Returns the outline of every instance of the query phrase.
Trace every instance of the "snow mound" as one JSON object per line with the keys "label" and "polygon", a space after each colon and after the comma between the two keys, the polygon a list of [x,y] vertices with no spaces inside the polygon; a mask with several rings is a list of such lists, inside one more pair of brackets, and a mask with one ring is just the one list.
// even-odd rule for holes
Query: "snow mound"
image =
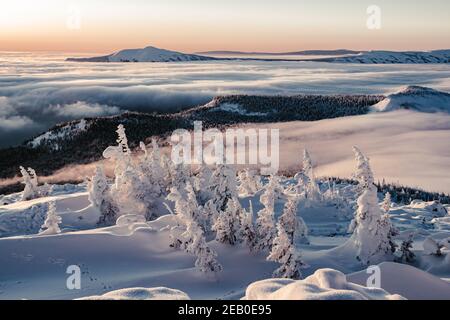
{"label": "snow mound", "polygon": [[148,46],[148,47],[136,49],[125,49],[107,56],[87,58],[68,58],[67,61],[86,62],[170,62],[193,61],[197,61],[216,60],[215,58],[192,54],[187,54],[179,52],[156,48],[157,47]]}
{"label": "snow mound", "polygon": [[144,288],[138,287],[136,288],[130,288],[117,290],[106,293],[102,295],[90,296],[78,299],[79,300],[190,300],[190,297],[186,293],[179,290],[164,287],[150,288]]}
{"label": "snow mound", "polygon": [[444,217],[448,215],[447,209],[440,203],[436,201],[427,202],[419,200],[413,200],[410,205],[411,208],[416,209],[422,209],[430,212],[433,217]]}
{"label": "snow mound", "polygon": [[398,295],[392,295],[382,289],[374,288],[369,288],[359,285],[347,282],[346,276],[341,272],[331,269],[318,269],[315,273],[304,280],[276,279],[270,279],[256,282],[250,285],[246,291],[245,300],[398,300],[403,298]]}
{"label": "snow mound", "polygon": [[[385,262],[379,265],[381,272],[381,288],[393,294],[398,294],[408,299],[430,299],[434,300],[439,299],[450,299],[450,284],[426,272],[408,265],[389,262]],[[366,283],[369,276],[365,270],[347,276],[347,279],[352,282],[361,285]]]}
{"label": "snow mound", "polygon": [[350,63],[373,64],[425,64],[450,63],[450,50],[436,50],[434,51],[406,51],[402,52],[392,51],[371,51],[349,56],[329,58],[317,59],[317,61],[333,62],[338,63]]}
{"label": "snow mound", "polygon": [[401,109],[410,109],[423,112],[443,112],[450,113],[450,94],[429,88],[417,86],[409,86],[397,93],[392,94],[380,102],[374,105],[373,108],[376,111],[391,111]]}

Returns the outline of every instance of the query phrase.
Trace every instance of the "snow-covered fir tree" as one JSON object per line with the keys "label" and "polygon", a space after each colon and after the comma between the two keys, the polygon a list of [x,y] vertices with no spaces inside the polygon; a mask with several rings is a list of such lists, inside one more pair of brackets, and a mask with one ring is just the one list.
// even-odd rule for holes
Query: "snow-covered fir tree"
{"label": "snow-covered fir tree", "polygon": [[211,274],[216,274],[222,270],[222,266],[217,260],[217,253],[210,248],[207,243],[202,228],[197,224],[195,220],[191,219],[188,223],[186,232],[188,238],[191,238],[191,240],[187,246],[187,251],[195,255],[197,258],[195,262],[195,265],[201,272]]}
{"label": "snow-covered fir tree", "polygon": [[383,210],[385,213],[389,213],[389,212],[391,208],[392,203],[391,198],[391,194],[388,192],[387,192],[381,206]]}
{"label": "snow-covered fir tree", "polygon": [[269,183],[265,186],[264,191],[260,198],[260,202],[265,207],[258,212],[258,216],[256,222],[257,244],[256,246],[258,250],[271,250],[273,241],[276,235],[276,230],[274,214],[275,198],[276,197],[275,193],[276,183],[271,182],[278,178],[272,175],[269,179]]}
{"label": "snow-covered fir tree", "polygon": [[22,182],[25,186],[22,196],[22,200],[25,201],[33,199],[39,197],[39,190],[37,176],[35,170],[31,168],[25,169],[24,167],[20,166],[20,170],[22,177]]}
{"label": "snow-covered fir tree", "polygon": [[378,204],[377,189],[375,185],[372,170],[369,163],[369,159],[363,155],[361,151],[356,147],[354,147],[355,156],[357,161],[357,174],[358,180],[362,187],[362,192],[357,201],[358,206],[355,218],[353,223],[354,229],[353,234],[347,243],[355,252],[356,258],[365,265],[372,263],[376,263],[384,260],[387,256],[392,254],[392,249],[389,236],[391,229],[388,216],[383,220],[382,212]]}
{"label": "snow-covered fir tree", "polygon": [[410,250],[413,248],[414,234],[415,233],[410,233],[407,239],[403,241],[400,247],[400,256],[398,260],[399,262],[404,263],[410,263],[414,262],[415,258],[415,254]]}
{"label": "snow-covered fir tree", "polygon": [[248,168],[245,169],[239,172],[237,180],[238,182],[239,188],[238,186],[239,193],[249,196],[253,195],[258,192],[261,188],[261,178],[257,173],[256,171]]}
{"label": "snow-covered fir tree", "polygon": [[270,254],[267,258],[267,260],[276,262],[282,264],[279,268],[274,271],[273,276],[275,278],[282,278],[301,279],[302,276],[301,269],[305,267],[305,263],[302,261],[301,256],[296,249],[295,244],[289,237],[285,229],[281,224],[277,224],[277,235],[273,242],[273,245]]}
{"label": "snow-covered fir tree", "polygon": [[446,248],[445,247],[443,244],[437,241],[431,237],[427,237],[423,243],[424,254],[439,256],[442,256],[442,249]]}
{"label": "snow-covered fir tree", "polygon": [[317,183],[314,171],[312,160],[309,153],[307,149],[304,149],[303,160],[303,169],[304,177],[306,177],[305,181],[298,181],[306,184],[304,187],[306,200],[308,205],[321,200],[321,194],[320,189]]}
{"label": "snow-covered fir tree", "polygon": [[225,211],[220,212],[212,228],[216,233],[216,240],[219,242],[234,245],[237,243],[241,242],[242,220],[243,220],[242,215],[243,215],[241,206],[237,198],[231,198],[226,205]]}
{"label": "snow-covered fir tree", "polygon": [[252,201],[250,201],[249,205],[249,209],[248,211],[244,210],[243,213],[243,217],[241,229],[241,234],[243,241],[249,248],[252,252],[255,248],[257,243],[256,233],[253,221],[254,213]]}
{"label": "snow-covered fir tree", "polygon": [[205,220],[205,232],[208,236],[211,232],[213,232],[212,228],[216,221],[219,216],[219,212],[218,212],[214,203],[213,200],[210,200],[207,202],[202,206],[203,216]]}
{"label": "snow-covered fir tree", "polygon": [[93,205],[99,209],[100,213],[100,217],[98,223],[99,225],[104,226],[114,225],[118,217],[119,209],[116,204],[110,192],[110,187],[107,180],[103,167],[99,165],[96,168],[93,176],[88,183],[89,199]]}
{"label": "snow-covered fir tree", "polygon": [[194,188],[197,195],[197,199],[200,205],[204,206],[208,201],[212,200],[213,196],[212,188],[211,183],[213,173],[209,166],[203,163],[204,164],[199,165],[198,171],[194,178]]}
{"label": "snow-covered fir tree", "polygon": [[224,164],[219,164],[216,168],[211,178],[213,190],[213,197],[212,199],[216,207],[216,209],[219,213],[225,211],[229,200],[233,199],[238,197],[237,189],[236,172],[233,166]]}
{"label": "snow-covered fir tree", "polygon": [[176,186],[181,190],[185,188],[188,183],[191,183],[191,171],[189,167],[184,164],[172,164],[171,169],[171,174],[172,180],[171,184],[172,186]]}
{"label": "snow-covered fir tree", "polygon": [[52,235],[61,233],[61,231],[59,225],[62,221],[61,217],[57,214],[56,210],[56,206],[55,202],[50,202],[48,209],[46,218],[43,225],[42,224],[41,229],[39,232],[40,235]]}
{"label": "snow-covered fir tree", "polygon": [[298,242],[304,244],[309,244],[308,235],[308,230],[306,224],[302,218],[297,216],[297,211],[299,203],[299,197],[294,198],[290,199],[286,202],[283,213],[279,219],[279,223],[284,229],[288,235],[289,239],[293,242]]}
{"label": "snow-covered fir tree", "polygon": [[188,183],[184,190],[172,186],[171,191],[167,197],[168,200],[174,202],[176,216],[179,226],[171,231],[171,246],[175,248],[181,248],[186,249],[188,245],[192,242],[193,234],[186,232],[181,233],[179,230],[186,229],[193,220],[199,226],[204,225],[205,217],[201,206],[198,205],[192,185]]}

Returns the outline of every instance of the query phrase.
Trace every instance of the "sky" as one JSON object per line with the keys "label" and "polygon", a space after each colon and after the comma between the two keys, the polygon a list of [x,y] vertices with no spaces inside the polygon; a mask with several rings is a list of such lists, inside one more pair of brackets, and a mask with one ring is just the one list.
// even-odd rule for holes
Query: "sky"
{"label": "sky", "polygon": [[[362,50],[382,49],[399,50],[425,50],[450,48],[450,0],[339,0],[244,0],[126,0],[0,0],[0,51],[51,51],[107,53],[124,48],[138,48],[150,45],[162,48],[187,52],[214,50],[266,51],[277,52],[311,49],[325,49],[344,48]],[[379,7],[381,25],[379,29],[368,29],[367,22],[371,15],[366,12],[371,4]]]}

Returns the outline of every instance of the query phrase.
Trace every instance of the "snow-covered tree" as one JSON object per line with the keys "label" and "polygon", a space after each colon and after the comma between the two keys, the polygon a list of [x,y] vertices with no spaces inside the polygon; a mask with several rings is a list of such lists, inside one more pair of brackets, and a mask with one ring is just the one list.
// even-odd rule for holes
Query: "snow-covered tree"
{"label": "snow-covered tree", "polygon": [[375,185],[372,171],[369,163],[369,159],[363,155],[361,151],[355,146],[354,150],[357,162],[357,174],[358,180],[361,185],[363,191],[357,201],[358,209],[353,223],[354,231],[352,236],[347,244],[351,246],[356,252],[356,258],[364,264],[375,263],[385,259],[387,255],[393,254],[389,236],[391,229],[388,216],[383,219],[382,212],[378,204],[377,189]]}
{"label": "snow-covered tree", "polygon": [[115,224],[119,214],[119,210],[113,199],[110,192],[110,188],[105,174],[102,166],[97,166],[94,175],[91,179],[88,184],[89,199],[93,205],[99,209],[100,213],[100,217],[98,223],[100,225],[111,225]]}
{"label": "snow-covered tree", "polygon": [[357,182],[358,180],[357,191],[358,195],[362,195],[360,194],[367,189],[370,185],[374,184],[373,176],[372,171],[369,164],[369,160],[361,151],[358,147],[354,146],[353,149],[357,163],[356,171],[354,172],[353,177]]}
{"label": "snow-covered tree", "polygon": [[438,256],[442,256],[442,248],[443,250],[445,246],[432,238],[433,237],[427,237],[423,243],[424,253],[425,254]]}
{"label": "snow-covered tree", "polygon": [[309,244],[308,235],[308,230],[306,224],[302,218],[297,216],[297,212],[299,201],[298,197],[288,200],[285,205],[283,213],[279,219],[279,223],[284,229],[288,235],[290,241],[295,242],[299,242],[305,244]]}
{"label": "snow-covered tree", "polygon": [[194,178],[194,188],[196,192],[198,201],[200,205],[204,205],[213,198],[213,194],[211,186],[211,181],[213,173],[211,169],[204,163],[199,166],[197,174]]}
{"label": "snow-covered tree", "polygon": [[385,213],[389,213],[389,212],[391,208],[392,203],[391,199],[391,195],[388,191],[385,195],[385,197],[381,205],[382,208]]}
{"label": "snow-covered tree", "polygon": [[234,167],[229,165],[223,164],[219,164],[215,170],[211,178],[213,189],[213,197],[212,199],[215,205],[218,212],[223,212],[226,210],[228,202],[232,199],[238,197],[237,188],[236,173]]}
{"label": "snow-covered tree", "polygon": [[216,274],[222,270],[222,265],[216,260],[217,253],[210,248],[207,243],[202,228],[197,224],[195,220],[191,219],[188,224],[186,232],[188,235],[187,237],[192,238],[191,242],[187,246],[187,251],[195,255],[197,258],[195,262],[195,266],[203,273]]}
{"label": "snow-covered tree", "polygon": [[238,189],[241,194],[248,195],[253,195],[258,192],[261,188],[261,178],[257,173],[255,170],[252,170],[248,168],[245,169],[239,172],[237,180],[239,185]]}
{"label": "snow-covered tree", "polygon": [[186,248],[193,240],[194,235],[189,232],[180,233],[179,230],[185,229],[194,221],[198,226],[203,227],[205,219],[202,208],[198,205],[192,185],[188,183],[184,190],[180,190],[176,187],[172,187],[167,199],[174,202],[176,217],[180,228],[174,228],[171,233],[172,242],[171,246],[177,248]]}
{"label": "snow-covered tree", "polygon": [[22,182],[25,186],[22,196],[22,200],[25,201],[33,199],[39,197],[39,192],[37,176],[35,170],[31,168],[26,169],[20,165],[20,169],[23,181]]}
{"label": "snow-covered tree", "polygon": [[160,193],[165,187],[165,183],[164,179],[165,174],[164,169],[162,163],[160,150],[158,145],[156,139],[152,139],[152,148],[150,152],[144,142],[140,142],[140,148],[144,153],[140,160],[140,165],[141,170],[146,177],[149,182],[153,185],[153,188],[158,189]]}
{"label": "snow-covered tree", "polygon": [[400,248],[400,252],[401,254],[398,260],[402,263],[410,263],[414,262],[415,258],[415,254],[410,250],[413,248],[414,234],[415,233],[410,233],[407,239],[403,241]]}
{"label": "snow-covered tree", "polygon": [[254,211],[252,202],[250,200],[249,207],[249,211],[244,210],[243,212],[243,216],[241,230],[241,235],[244,243],[249,247],[251,251],[254,250],[257,242],[256,234],[253,222]]}
{"label": "snow-covered tree", "polygon": [[306,176],[306,182],[305,191],[306,197],[309,203],[320,201],[321,195],[320,189],[317,183],[311,158],[309,153],[307,149],[304,149],[303,162],[303,168],[304,176]]}
{"label": "snow-covered tree", "polygon": [[277,262],[282,265],[273,273],[273,278],[283,278],[300,279],[302,276],[301,269],[305,267],[305,264],[302,260],[300,255],[296,249],[295,245],[288,235],[286,231],[281,224],[277,224],[277,235],[273,242],[273,245],[270,254],[267,258],[267,260]]}
{"label": "snow-covered tree", "polygon": [[212,228],[216,221],[219,216],[219,212],[218,212],[214,203],[213,200],[210,200],[204,204],[202,208],[203,214],[203,216],[205,220],[205,233],[209,234],[209,233],[213,231]]}
{"label": "snow-covered tree", "polygon": [[212,228],[216,233],[216,240],[219,242],[228,244],[233,245],[241,241],[242,219],[242,209],[239,202],[238,202],[237,198],[233,198],[228,201],[224,212],[220,212]]}
{"label": "snow-covered tree", "polygon": [[277,178],[271,175],[269,182],[265,187],[264,192],[260,197],[260,201],[263,205],[265,207],[258,212],[258,216],[256,221],[257,245],[256,244],[257,249],[262,251],[267,249],[271,249],[273,241],[276,235],[276,231],[274,214],[275,198],[275,191],[276,183],[272,183],[271,179],[272,180]]}
{"label": "snow-covered tree", "polygon": [[173,164],[171,168],[171,171],[172,181],[171,185],[174,186],[178,187],[179,189],[183,189],[185,188],[187,184],[191,182],[191,172],[189,167],[183,164],[176,164],[178,165]]}
{"label": "snow-covered tree", "polygon": [[62,221],[61,217],[56,213],[56,206],[55,202],[51,202],[48,209],[46,218],[43,225],[42,224],[41,229],[39,232],[40,235],[52,235],[61,233],[61,231],[59,227],[59,225]]}

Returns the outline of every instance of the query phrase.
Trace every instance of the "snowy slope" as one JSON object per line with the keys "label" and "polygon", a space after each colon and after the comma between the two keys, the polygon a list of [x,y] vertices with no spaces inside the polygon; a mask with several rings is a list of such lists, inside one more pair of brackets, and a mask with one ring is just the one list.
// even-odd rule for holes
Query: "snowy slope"
{"label": "snowy slope", "polygon": [[[208,243],[218,254],[218,259],[225,269],[216,279],[206,277],[195,269],[193,256],[169,247],[169,230],[176,222],[170,214],[148,223],[139,222],[121,223],[112,227],[97,229],[98,214],[88,201],[83,185],[81,189],[67,188],[66,192],[56,193],[48,197],[27,201],[19,201],[0,207],[0,229],[16,228],[15,237],[0,238],[0,264],[2,268],[0,275],[0,299],[18,298],[41,299],[69,299],[87,297],[91,299],[114,299],[169,298],[184,298],[183,293],[159,288],[163,287],[181,290],[194,299],[220,298],[225,299],[239,299],[245,295],[245,288],[253,282],[269,278],[277,265],[266,261],[266,253],[250,253],[248,248],[239,246],[233,247],[212,241]],[[302,216],[311,232],[311,244],[299,246],[303,257],[310,267],[304,270],[305,277],[315,274],[304,282],[285,282],[286,287],[281,290],[260,291],[260,284],[251,285],[247,292],[247,298],[294,299],[396,299],[387,293],[404,295],[403,287],[412,290],[419,288],[407,277],[395,283],[395,287],[383,288],[387,291],[365,289],[365,283],[352,278],[342,281],[343,275],[336,271],[315,271],[325,268],[332,268],[348,274],[362,269],[353,256],[337,256],[332,249],[346,241],[347,237],[329,232],[347,228],[351,217],[344,212],[325,204],[319,206],[298,208],[297,214]],[[450,226],[449,216],[434,218],[433,206],[419,202],[406,206],[395,206],[392,210],[393,223],[402,231],[419,230],[424,234],[417,237],[417,255],[421,257],[421,241],[430,235],[437,239],[449,238]],[[35,235],[43,217],[38,221],[20,220],[30,214],[29,208],[38,205],[44,205],[56,200],[57,213],[64,219],[61,225],[62,234],[50,236]],[[448,256],[418,259],[424,269],[437,272],[442,277],[450,277],[450,268],[446,267]],[[81,265],[82,273],[82,290],[66,290],[65,283],[67,278],[66,269],[71,264]],[[448,293],[441,281],[428,274],[426,283],[428,292],[433,290],[438,298]],[[244,207],[252,200],[255,211],[262,209],[258,194],[253,197],[240,196]],[[437,228],[428,230],[419,228],[422,218],[434,219]],[[281,199],[275,203],[276,216],[280,216],[285,200]],[[262,283],[273,289],[273,283],[277,284],[279,280],[268,280]],[[357,287],[350,282],[362,285]]]}
{"label": "snowy slope", "polygon": [[[408,299],[435,299],[450,300],[450,284],[433,276],[428,273],[408,265],[386,262],[379,265],[381,272],[381,287],[385,290],[393,294],[398,294],[403,296]],[[362,285],[366,284],[369,275],[364,271],[362,271],[350,275],[347,277],[348,281]]]}
{"label": "snowy slope", "polygon": [[429,88],[417,86],[409,86],[396,93],[390,95],[380,102],[374,105],[373,109],[377,111],[391,111],[399,109],[410,109],[422,112],[443,112],[450,113],[450,94],[445,92],[439,91]]}
{"label": "snowy slope", "polygon": [[193,61],[215,60],[215,58],[192,54],[187,54],[179,52],[156,48],[149,45],[148,47],[136,49],[125,49],[107,56],[87,58],[68,58],[67,61],[92,62],[170,62]]}
{"label": "snowy slope", "polygon": [[63,141],[71,139],[76,136],[80,134],[88,129],[90,124],[86,119],[82,119],[80,120],[75,120],[61,126],[57,126],[34,138],[25,144],[33,148],[45,146],[53,150],[58,150],[60,147],[58,143],[61,139]]}
{"label": "snowy slope", "polygon": [[417,64],[440,63],[450,63],[450,50],[438,50],[429,52],[415,51],[400,52],[392,51],[372,51],[361,53],[357,55],[340,57],[317,59],[315,61],[342,63],[380,64]]}

